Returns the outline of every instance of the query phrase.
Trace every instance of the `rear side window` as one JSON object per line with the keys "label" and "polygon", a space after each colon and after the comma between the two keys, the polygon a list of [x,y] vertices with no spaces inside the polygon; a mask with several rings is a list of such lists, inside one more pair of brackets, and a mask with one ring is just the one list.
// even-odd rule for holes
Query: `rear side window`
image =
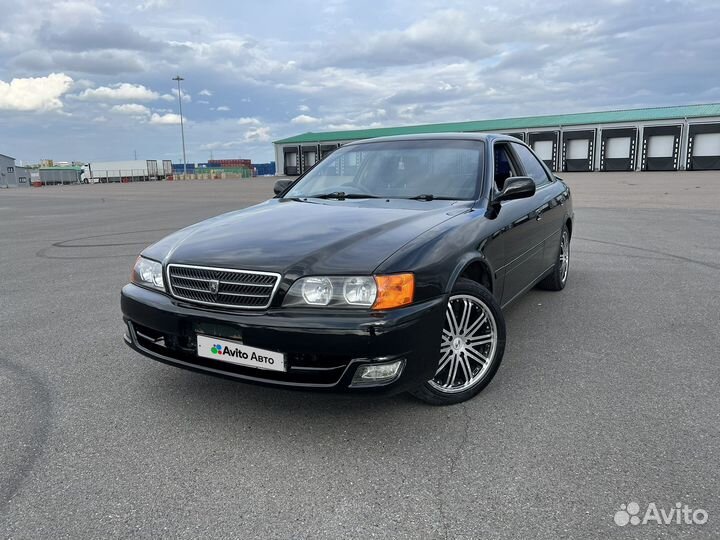
{"label": "rear side window", "polygon": [[537,157],[526,146],[513,143],[513,147],[522,165],[525,170],[525,174],[533,179],[537,187],[540,187],[549,183],[550,179],[545,169],[542,165]]}

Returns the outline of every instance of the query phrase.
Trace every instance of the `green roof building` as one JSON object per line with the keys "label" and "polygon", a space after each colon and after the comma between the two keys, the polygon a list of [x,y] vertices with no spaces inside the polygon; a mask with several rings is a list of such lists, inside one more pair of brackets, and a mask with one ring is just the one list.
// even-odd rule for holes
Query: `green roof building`
{"label": "green roof building", "polygon": [[498,119],[328,132],[309,132],[275,141],[276,160],[280,172],[290,176],[300,174],[338,147],[352,141],[385,136],[453,132],[503,133],[512,135],[526,142],[555,171],[678,170],[720,169],[720,103],[607,111]]}

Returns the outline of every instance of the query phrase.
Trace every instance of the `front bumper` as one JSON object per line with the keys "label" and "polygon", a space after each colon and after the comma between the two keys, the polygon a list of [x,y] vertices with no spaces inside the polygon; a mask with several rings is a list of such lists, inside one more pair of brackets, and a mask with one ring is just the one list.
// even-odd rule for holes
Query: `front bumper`
{"label": "front bumper", "polygon": [[[121,307],[127,327],[125,340],[128,345],[145,356],[178,367],[250,382],[287,387],[340,391],[394,393],[417,387],[434,375],[439,356],[440,338],[447,298],[444,296],[403,308],[377,313],[343,310],[303,309],[298,308],[270,309],[262,313],[207,309],[128,283],[121,291]],[[196,338],[198,334],[239,341],[249,346],[280,352],[286,355],[287,372],[276,372],[241,366],[196,356]],[[404,358],[404,368],[397,378],[388,382],[351,386],[353,376],[360,365],[390,361]]]}

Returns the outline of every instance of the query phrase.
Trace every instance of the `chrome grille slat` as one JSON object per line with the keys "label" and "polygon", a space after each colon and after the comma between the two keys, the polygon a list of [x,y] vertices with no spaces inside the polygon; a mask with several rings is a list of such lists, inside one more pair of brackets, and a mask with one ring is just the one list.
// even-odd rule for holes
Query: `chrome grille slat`
{"label": "chrome grille slat", "polygon": [[248,286],[257,287],[272,287],[275,285],[271,284],[261,284],[247,283],[233,282],[220,280],[220,283],[230,285]]}
{"label": "chrome grille slat", "polygon": [[219,292],[218,295],[221,296],[233,296],[238,297],[259,298],[266,298],[267,296],[268,295],[247,294],[228,292]]}
{"label": "chrome grille slat", "polygon": [[186,290],[201,293],[209,293],[209,290],[198,289],[179,285],[178,284],[174,284],[173,286],[174,288]]}
{"label": "chrome grille slat", "polygon": [[183,279],[184,280],[196,281],[203,282],[207,282],[208,280],[206,279],[188,276],[174,276],[174,277]]}
{"label": "chrome grille slat", "polygon": [[[168,284],[171,295],[176,298],[202,304],[222,307],[252,309],[263,309],[269,307],[280,281],[280,275],[275,273],[177,264],[169,264],[166,271]],[[213,293],[211,289],[211,282],[217,282],[217,292]]]}

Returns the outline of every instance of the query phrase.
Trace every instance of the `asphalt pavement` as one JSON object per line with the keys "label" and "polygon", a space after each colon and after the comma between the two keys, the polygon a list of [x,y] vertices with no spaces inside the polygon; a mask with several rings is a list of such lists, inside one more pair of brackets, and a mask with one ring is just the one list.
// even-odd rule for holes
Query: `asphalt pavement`
{"label": "asphalt pavement", "polygon": [[[372,399],[256,387],[175,369],[141,357],[123,344],[119,296],[137,253],[146,245],[182,226],[262,200],[272,195],[272,179],[73,186],[0,190],[0,536],[11,538],[509,538],[716,538],[720,536],[720,196],[720,174],[712,173],[565,174],[575,196],[576,216],[568,287],[560,293],[533,291],[506,311],[508,339],[504,360],[495,379],[476,399],[459,406],[433,408],[407,396]],[[668,513],[678,503],[707,512],[707,523],[616,525],[614,518],[629,502],[638,502],[641,518],[651,502]]]}

